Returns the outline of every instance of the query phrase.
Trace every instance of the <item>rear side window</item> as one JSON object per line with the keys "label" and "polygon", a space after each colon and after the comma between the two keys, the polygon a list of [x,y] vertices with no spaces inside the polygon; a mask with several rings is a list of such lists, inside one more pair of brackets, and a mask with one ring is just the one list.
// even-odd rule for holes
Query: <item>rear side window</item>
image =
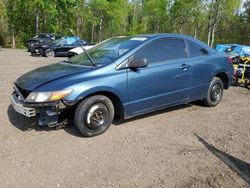
{"label": "rear side window", "polygon": [[208,54],[208,51],[201,46],[197,44],[190,41],[187,41],[189,48],[189,53],[190,57],[195,57],[204,55]]}
{"label": "rear side window", "polygon": [[141,50],[134,56],[137,58],[147,58],[147,59],[149,63],[153,63],[170,60],[177,59],[185,58],[186,56],[185,48],[185,44],[183,40],[179,39],[161,39],[161,40],[154,42],[145,47]]}

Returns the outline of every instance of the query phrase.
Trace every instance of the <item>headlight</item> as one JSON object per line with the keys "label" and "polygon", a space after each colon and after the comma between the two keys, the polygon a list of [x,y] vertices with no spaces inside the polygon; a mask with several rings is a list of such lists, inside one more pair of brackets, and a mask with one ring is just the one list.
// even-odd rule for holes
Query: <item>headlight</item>
{"label": "headlight", "polygon": [[42,48],[47,48],[49,46],[47,45],[42,45]]}
{"label": "headlight", "polygon": [[26,98],[25,102],[47,102],[56,101],[64,98],[74,91],[70,89],[70,90],[55,91],[51,92],[34,92],[30,93],[28,97]]}

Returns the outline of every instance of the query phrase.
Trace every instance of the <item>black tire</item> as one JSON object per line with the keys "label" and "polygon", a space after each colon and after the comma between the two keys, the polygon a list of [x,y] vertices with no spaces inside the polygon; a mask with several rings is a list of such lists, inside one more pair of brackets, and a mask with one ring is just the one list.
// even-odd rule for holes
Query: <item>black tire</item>
{"label": "black tire", "polygon": [[208,107],[213,107],[217,105],[218,105],[221,100],[223,96],[223,83],[221,79],[217,77],[214,77],[211,82],[208,90],[206,98],[204,100],[205,105],[210,106]]}
{"label": "black tire", "polygon": [[74,119],[74,123],[75,127],[79,130],[82,135],[86,137],[90,137],[98,135],[103,133],[108,129],[112,122],[114,118],[114,107],[111,101],[108,97],[101,95],[96,95],[91,97],[87,98],[80,103],[78,105],[75,112]]}
{"label": "black tire", "polygon": [[46,51],[45,49],[45,56],[48,57],[54,57],[55,56],[55,52],[51,49],[47,49]]}

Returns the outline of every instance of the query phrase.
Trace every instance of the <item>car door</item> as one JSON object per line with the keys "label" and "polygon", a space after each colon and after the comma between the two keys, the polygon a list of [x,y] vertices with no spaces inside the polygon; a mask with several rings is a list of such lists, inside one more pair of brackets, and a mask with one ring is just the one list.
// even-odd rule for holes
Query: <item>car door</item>
{"label": "car door", "polygon": [[206,96],[208,88],[213,77],[213,66],[217,66],[213,63],[210,62],[212,61],[216,61],[217,56],[214,57],[210,56],[210,54],[205,48],[198,44],[192,41],[188,40],[186,42],[188,47],[187,50],[188,48],[189,63],[192,67],[191,72],[192,70],[192,87],[191,98],[192,100],[196,100],[204,98]]}
{"label": "car door", "polygon": [[68,55],[68,51],[74,47],[70,47],[72,46],[69,44],[62,44],[62,45],[58,47],[56,51],[58,56],[67,56]]}
{"label": "car door", "polygon": [[54,51],[56,55],[57,56],[61,56],[61,55],[63,52],[64,48],[67,44],[67,39],[61,39],[60,42],[57,43],[53,50],[54,50]]}
{"label": "car door", "polygon": [[187,101],[190,97],[191,92],[190,89],[191,75],[186,52],[186,48],[184,40],[176,38],[165,38],[152,42],[135,53],[132,58],[147,58],[148,62],[148,66],[144,68],[139,68],[135,70],[128,69],[128,92],[130,115],[134,115],[142,113],[149,111],[168,105],[172,105],[180,103]]}

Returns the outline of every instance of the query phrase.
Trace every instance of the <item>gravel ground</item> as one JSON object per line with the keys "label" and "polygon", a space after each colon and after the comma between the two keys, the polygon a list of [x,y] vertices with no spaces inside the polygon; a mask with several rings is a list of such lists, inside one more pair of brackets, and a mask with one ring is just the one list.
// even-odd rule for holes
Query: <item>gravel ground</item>
{"label": "gravel ground", "polygon": [[15,113],[10,105],[10,95],[13,81],[26,72],[40,66],[50,64],[63,59],[57,58],[32,57],[23,50],[17,50],[3,49],[0,53],[0,132],[0,187],[108,187],[236,187],[250,187],[250,103],[250,92],[247,88],[232,87],[224,93],[224,97],[221,103],[215,108],[207,108],[198,103],[188,104],[138,117],[112,126],[107,132],[99,136],[91,138],[84,138],[71,126],[59,130],[47,128],[43,129],[35,126],[32,120]]}

